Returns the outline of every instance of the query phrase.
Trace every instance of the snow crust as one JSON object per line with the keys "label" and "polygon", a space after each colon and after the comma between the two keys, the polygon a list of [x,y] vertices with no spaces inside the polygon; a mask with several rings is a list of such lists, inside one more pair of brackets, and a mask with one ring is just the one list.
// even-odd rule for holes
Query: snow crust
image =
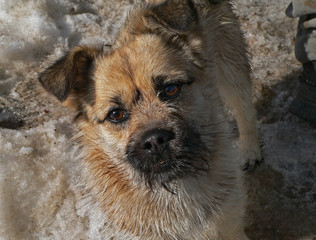
{"label": "snow crust", "polygon": [[48,1],[44,0],[28,1],[11,0],[13,1],[0,0],[0,7],[0,95],[9,94],[14,85],[25,75],[25,68],[38,63],[49,56],[56,60],[63,52],[80,43],[88,43],[92,41],[95,43],[106,41],[110,42],[115,35],[116,31],[124,19],[124,15],[129,4],[123,1],[109,1],[95,0],[91,1],[73,0],[54,0]]}
{"label": "snow crust", "polygon": [[5,129],[2,129],[0,133],[0,204],[0,239],[63,239],[66,233],[75,237],[71,239],[79,239],[83,234],[81,229],[84,229],[83,220],[77,216],[75,210],[74,193],[71,193],[69,184],[71,184],[67,177],[74,173],[74,167],[77,163],[75,161],[78,148],[75,144],[66,144],[69,140],[64,133],[71,130],[68,122],[64,119],[48,121],[40,126],[31,129],[18,131]]}

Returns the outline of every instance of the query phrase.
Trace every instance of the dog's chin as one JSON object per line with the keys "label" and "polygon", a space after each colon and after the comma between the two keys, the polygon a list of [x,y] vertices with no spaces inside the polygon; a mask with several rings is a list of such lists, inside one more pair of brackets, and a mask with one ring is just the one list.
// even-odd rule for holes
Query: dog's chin
{"label": "dog's chin", "polygon": [[176,193],[177,182],[185,178],[194,176],[195,177],[205,174],[209,170],[208,162],[203,158],[179,158],[175,159],[161,160],[160,161],[152,165],[151,169],[138,169],[138,175],[139,173],[143,182],[152,190],[158,190],[162,188],[172,193]]}

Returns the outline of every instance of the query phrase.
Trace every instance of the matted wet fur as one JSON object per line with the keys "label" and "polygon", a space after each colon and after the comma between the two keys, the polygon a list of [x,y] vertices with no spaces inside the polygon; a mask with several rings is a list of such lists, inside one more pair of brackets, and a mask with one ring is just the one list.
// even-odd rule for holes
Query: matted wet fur
{"label": "matted wet fur", "polygon": [[235,113],[240,133],[239,147],[244,168],[252,169],[261,160],[257,136],[255,112],[251,99],[250,71],[245,43],[229,1],[193,0],[178,0],[156,1],[140,1],[129,14],[125,23],[122,27],[114,45],[105,47],[81,46],[75,48],[41,74],[40,81],[46,89],[77,112],[76,122],[81,131],[78,138],[83,150],[83,163],[88,188],[100,207],[108,223],[104,230],[106,239],[152,239],[189,240],[193,239],[234,240],[247,239],[243,229],[244,195],[238,152],[232,147],[231,130],[225,118],[223,104],[227,104]]}

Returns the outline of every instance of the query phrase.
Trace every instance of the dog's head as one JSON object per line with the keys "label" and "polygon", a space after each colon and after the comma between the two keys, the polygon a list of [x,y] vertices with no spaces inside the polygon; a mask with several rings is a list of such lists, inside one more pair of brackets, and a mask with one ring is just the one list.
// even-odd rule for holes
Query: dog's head
{"label": "dog's head", "polygon": [[202,41],[200,36],[198,19],[194,5],[191,1],[181,0],[177,1],[165,1],[161,4],[149,5],[132,13],[122,30],[116,44],[112,47],[100,48],[81,46],[74,49],[40,75],[40,81],[44,87],[61,101],[65,100],[75,109],[80,127],[90,144],[91,150],[99,149],[97,154],[103,159],[98,167],[99,173],[111,171],[119,173],[123,179],[142,180],[151,188],[162,187],[171,190],[171,184],[184,177],[198,175],[208,171],[213,152],[216,148],[219,122],[218,99],[213,85],[206,78],[206,64],[203,60]]}

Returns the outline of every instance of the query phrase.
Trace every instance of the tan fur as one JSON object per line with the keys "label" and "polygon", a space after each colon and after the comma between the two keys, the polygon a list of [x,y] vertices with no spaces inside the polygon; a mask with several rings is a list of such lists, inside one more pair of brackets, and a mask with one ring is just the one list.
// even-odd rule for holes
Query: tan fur
{"label": "tan fur", "polygon": [[[244,194],[238,155],[232,145],[231,130],[225,118],[223,102],[234,110],[240,132],[240,147],[246,166],[255,167],[256,160],[260,160],[254,109],[251,100],[250,71],[245,44],[235,16],[228,1],[185,0],[142,2],[132,10],[111,49],[105,51],[101,48],[79,47],[72,51],[41,75],[40,80],[44,87],[62,100],[67,99],[68,104],[78,112],[77,121],[80,131],[78,138],[83,150],[83,166],[88,187],[101,208],[107,223],[105,227],[106,239],[166,239],[171,240],[200,239],[223,240],[247,240],[243,230]],[[207,146],[201,154],[206,158],[209,167],[206,172],[179,177],[169,183],[175,194],[161,187],[151,189],[128,160],[127,147],[150,129],[176,129],[176,140],[185,130],[185,124],[199,133],[201,142]],[[156,87],[175,81],[183,83],[180,95],[170,102],[162,101]],[[130,117],[125,122],[118,124],[109,121],[107,117],[113,107],[127,109]]]}

